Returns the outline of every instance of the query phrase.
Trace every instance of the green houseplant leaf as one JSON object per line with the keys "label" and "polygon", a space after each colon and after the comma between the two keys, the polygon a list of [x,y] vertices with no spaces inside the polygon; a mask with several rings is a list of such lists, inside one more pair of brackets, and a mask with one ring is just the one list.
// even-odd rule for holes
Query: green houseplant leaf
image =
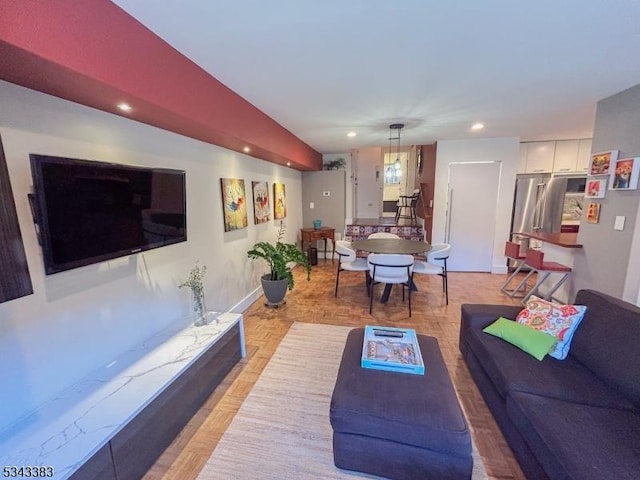
{"label": "green houseplant leaf", "polygon": [[288,285],[288,289],[292,290],[294,286],[294,279],[291,269],[288,265],[292,263],[298,264],[304,268],[307,274],[307,280],[310,280],[310,276],[311,268],[307,257],[295,244],[285,243],[281,241],[285,227],[281,223],[277,237],[277,242],[274,244],[262,241],[255,244],[252,249],[247,252],[249,258],[254,259],[260,258],[264,260],[269,264],[270,272],[270,280],[276,280],[287,279]]}

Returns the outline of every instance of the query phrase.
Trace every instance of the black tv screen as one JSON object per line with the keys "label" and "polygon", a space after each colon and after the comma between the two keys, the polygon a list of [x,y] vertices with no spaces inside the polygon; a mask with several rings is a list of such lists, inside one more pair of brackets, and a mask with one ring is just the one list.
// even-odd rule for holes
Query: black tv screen
{"label": "black tv screen", "polygon": [[30,154],[31,168],[34,185],[33,208],[42,246],[46,274],[51,274],[171,244],[186,241],[186,205],[185,172],[181,170],[139,167],[35,154]]}

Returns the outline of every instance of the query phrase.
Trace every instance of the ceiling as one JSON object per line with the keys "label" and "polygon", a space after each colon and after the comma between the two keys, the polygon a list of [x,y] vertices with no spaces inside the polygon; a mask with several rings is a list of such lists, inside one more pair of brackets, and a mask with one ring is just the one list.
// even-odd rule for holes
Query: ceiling
{"label": "ceiling", "polygon": [[[206,71],[321,153],[342,153],[354,148],[387,145],[390,123],[403,122],[402,145],[428,144],[441,140],[487,137],[520,136],[522,141],[591,137],[597,101],[640,83],[640,2],[636,0],[541,0],[525,4],[508,0],[404,0],[400,1],[362,0],[236,0],[232,1],[172,0],[114,0],[114,2]],[[469,130],[476,121],[486,125],[482,131]],[[346,132],[355,131],[358,136],[347,139]]]}

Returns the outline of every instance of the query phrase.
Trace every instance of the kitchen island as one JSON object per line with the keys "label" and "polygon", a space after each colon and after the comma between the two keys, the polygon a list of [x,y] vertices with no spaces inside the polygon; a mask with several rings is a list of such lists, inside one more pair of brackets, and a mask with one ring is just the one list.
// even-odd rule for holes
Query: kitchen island
{"label": "kitchen island", "polygon": [[[554,233],[532,232],[513,232],[512,237],[521,244],[521,254],[525,254],[527,248],[540,248],[544,253],[544,260],[556,262],[573,268],[576,249],[580,249],[584,246],[578,242],[578,233]],[[569,294],[571,290],[572,281],[571,274],[567,280],[554,294],[555,298],[564,303],[570,303]],[[552,274],[550,278],[544,283],[541,289],[544,294],[546,286],[555,284],[554,279],[557,274]]]}
{"label": "kitchen island", "polygon": [[583,246],[577,242],[578,233],[553,233],[531,232],[515,232],[511,235],[528,238],[541,241],[541,242],[550,244],[565,248],[582,248]]}

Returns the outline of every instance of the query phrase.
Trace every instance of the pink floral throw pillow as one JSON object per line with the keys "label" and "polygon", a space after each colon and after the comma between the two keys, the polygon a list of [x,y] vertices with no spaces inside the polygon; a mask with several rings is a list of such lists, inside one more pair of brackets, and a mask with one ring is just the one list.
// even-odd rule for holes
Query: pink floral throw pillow
{"label": "pink floral throw pillow", "polygon": [[532,295],[528,300],[525,309],[518,314],[516,321],[521,324],[527,325],[535,329],[555,336],[557,340],[550,350],[549,355],[559,360],[565,359],[568,354],[573,335],[583,317],[586,310],[586,306],[574,305],[561,305],[550,302]]}

